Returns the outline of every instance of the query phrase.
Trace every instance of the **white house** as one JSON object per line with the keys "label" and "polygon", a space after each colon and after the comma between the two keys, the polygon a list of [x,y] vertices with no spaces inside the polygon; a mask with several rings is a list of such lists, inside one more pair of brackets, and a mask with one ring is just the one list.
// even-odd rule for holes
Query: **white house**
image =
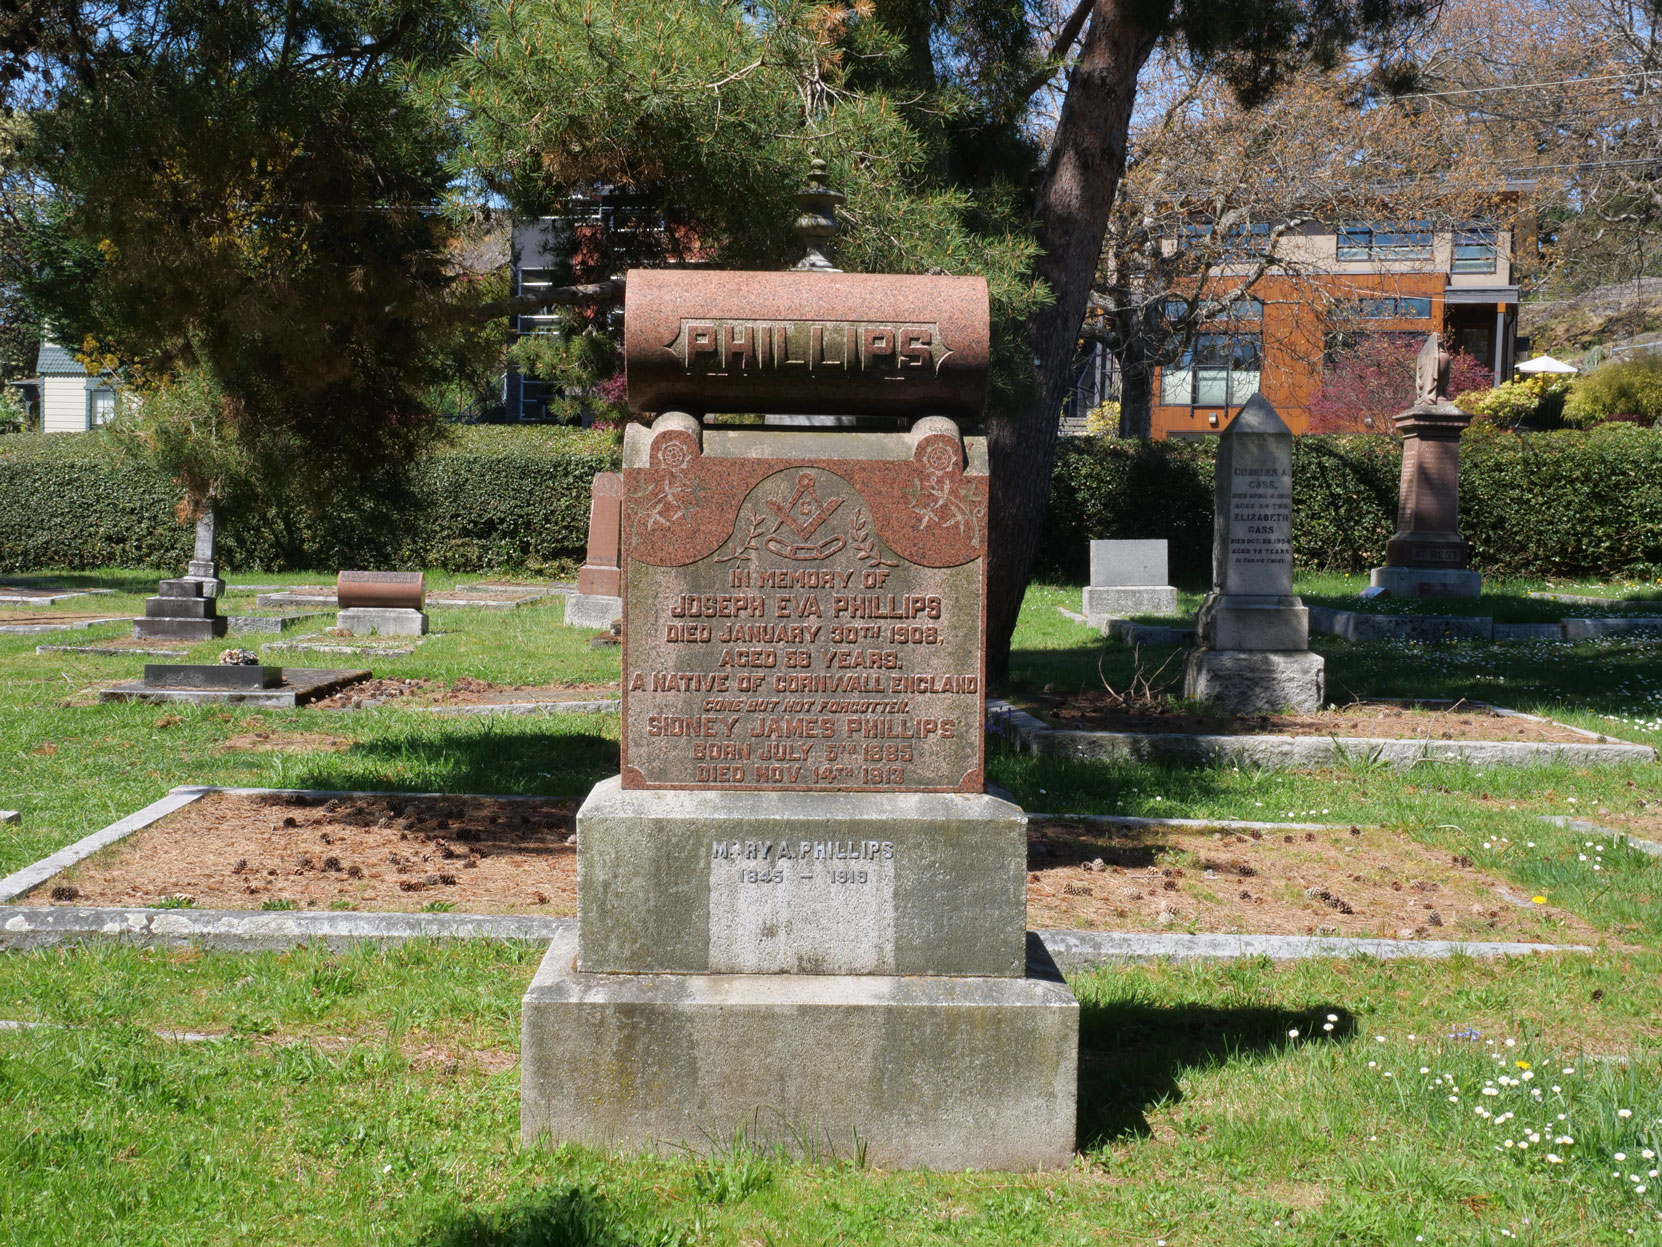
{"label": "white house", "polygon": [[46,340],[42,340],[37,360],[37,377],[21,385],[26,388],[34,387],[41,432],[83,432],[106,423],[114,416],[118,383],[111,375],[90,375],[72,353]]}

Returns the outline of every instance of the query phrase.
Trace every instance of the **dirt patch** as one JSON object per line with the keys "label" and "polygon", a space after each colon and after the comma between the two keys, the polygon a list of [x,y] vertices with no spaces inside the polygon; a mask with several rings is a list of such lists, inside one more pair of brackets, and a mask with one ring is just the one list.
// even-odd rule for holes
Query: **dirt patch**
{"label": "dirt patch", "polygon": [[228,739],[219,746],[221,751],[232,752],[242,751],[265,752],[276,752],[288,754],[312,752],[339,752],[350,748],[353,743],[350,739],[315,733],[271,731],[255,731]]}
{"label": "dirt patch", "polygon": [[290,901],[296,909],[350,908],[383,912],[414,912],[436,907],[471,913],[574,914],[576,877],[572,803],[443,798],[342,798],[329,800],[215,792],[55,878],[19,903],[126,906],[149,905],[183,894],[199,908],[260,909],[272,901]]}
{"label": "dirt patch", "polygon": [[502,704],[545,701],[586,701],[618,696],[617,685],[574,686],[570,685],[500,685],[465,676],[447,684],[429,679],[375,679],[363,682],[315,704],[327,709],[362,709],[391,704],[413,706]]}
{"label": "dirt patch", "polygon": [[[568,917],[576,911],[576,860],[572,802],[390,797],[319,799],[222,793],[210,795],[55,878],[19,904],[150,905],[183,893],[199,908],[256,909],[279,899],[302,909],[350,908],[383,912],[412,912],[439,907],[465,913],[529,913]],[[1577,917],[1549,905],[1536,905],[1518,888],[1395,831],[1371,828],[1335,833],[1262,833],[1256,837],[1196,829],[1112,830],[1049,822],[1033,829],[1029,840],[1028,924],[1035,927],[1581,943],[1598,942],[1600,933]]]}
{"label": "dirt patch", "polygon": [[1124,710],[1111,705],[1108,693],[1091,692],[1068,698],[1035,697],[1036,713],[1057,729],[1121,732],[1239,735],[1280,735],[1355,738],[1506,741],[1585,744],[1594,739],[1564,726],[1544,720],[1501,714],[1485,706],[1432,709],[1373,703],[1358,703],[1308,714],[1237,716],[1212,716],[1175,710]]}
{"label": "dirt patch", "polygon": [[0,626],[21,625],[69,625],[90,620],[120,620],[120,612],[105,611],[99,612],[67,612],[44,610],[0,610]]}
{"label": "dirt patch", "polygon": [[1346,832],[1216,833],[1201,829],[1101,829],[1078,824],[1046,823],[1030,832],[1028,914],[1029,926],[1134,931],[1148,930],[1569,943],[1597,942],[1601,933],[1570,913],[1531,901],[1522,889],[1389,829],[1355,827]]}

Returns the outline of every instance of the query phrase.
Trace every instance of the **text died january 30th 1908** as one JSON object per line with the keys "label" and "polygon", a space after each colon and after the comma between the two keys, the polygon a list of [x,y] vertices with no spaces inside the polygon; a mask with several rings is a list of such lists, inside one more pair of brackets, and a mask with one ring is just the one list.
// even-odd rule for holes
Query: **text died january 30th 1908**
{"label": "text died january 30th 1908", "polygon": [[[796,464],[771,472],[746,492],[717,548],[688,563],[668,567],[630,561],[625,715],[626,768],[641,786],[794,790],[958,791],[980,783],[982,706],[982,562],[979,556],[952,566],[927,566],[904,559],[884,537],[889,527],[963,518],[954,508],[936,506],[921,475],[904,461],[882,466],[913,478],[911,488],[878,489],[874,500],[830,467]],[[638,505],[631,511],[637,528],[650,511]]]}

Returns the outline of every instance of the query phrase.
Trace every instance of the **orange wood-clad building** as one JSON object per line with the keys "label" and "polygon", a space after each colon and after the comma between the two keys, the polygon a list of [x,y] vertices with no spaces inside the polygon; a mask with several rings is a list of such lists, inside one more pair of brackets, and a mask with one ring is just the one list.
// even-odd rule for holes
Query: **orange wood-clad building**
{"label": "orange wood-clad building", "polygon": [[[1313,224],[1283,235],[1276,252],[1287,255],[1289,274],[1263,276],[1252,287],[1252,298],[1237,304],[1228,324],[1206,325],[1182,358],[1159,369],[1153,383],[1152,434],[1156,439],[1213,434],[1220,431],[1253,393],[1262,392],[1296,433],[1306,430],[1310,403],[1321,390],[1324,359],[1337,332],[1418,335],[1439,331],[1450,346],[1483,362],[1499,382],[1509,377],[1515,360],[1518,290],[1514,283],[1513,230],[1505,228],[1434,229],[1424,224],[1347,223],[1336,227]],[[1229,269],[1216,271],[1209,286],[1228,289]]]}

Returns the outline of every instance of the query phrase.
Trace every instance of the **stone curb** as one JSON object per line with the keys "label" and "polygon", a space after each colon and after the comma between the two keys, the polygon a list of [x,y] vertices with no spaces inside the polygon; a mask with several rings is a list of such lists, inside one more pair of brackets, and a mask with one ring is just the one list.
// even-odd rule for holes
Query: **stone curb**
{"label": "stone curb", "polygon": [[0,903],[12,900],[39,886],[61,871],[138,830],[197,800],[213,788],[181,786],[132,814],[20,870],[0,879]]}
{"label": "stone curb", "polygon": [[1477,942],[1233,934],[1158,934],[1046,930],[1038,932],[1061,970],[1076,972],[1115,962],[1147,960],[1219,960],[1264,957],[1274,960],[1368,957],[1381,959],[1512,956],[1548,952],[1592,953],[1590,946],[1498,942]]}
{"label": "stone curb", "polygon": [[320,699],[370,677],[369,669],[284,668],[284,687],[269,690],[251,689],[246,690],[155,688],[147,687],[142,680],[126,682],[102,689],[98,694],[100,703],[114,702],[220,704],[246,706],[256,708],[290,708]]}
{"label": "stone curb", "polygon": [[116,623],[130,622],[132,616],[117,616],[84,620],[67,623],[45,624],[12,624],[0,625],[0,635],[31,635],[70,630],[86,630],[93,627]]}
{"label": "stone curb", "polygon": [[[996,720],[1022,750],[1035,754],[1086,759],[1121,759],[1243,763],[1268,768],[1301,768],[1347,761],[1384,762],[1399,770],[1421,762],[1464,761],[1472,764],[1522,766],[1560,763],[1603,765],[1657,761],[1657,750],[1647,745],[1597,741],[1597,734],[1574,728],[1565,729],[1589,736],[1588,744],[1539,742],[1317,737],[1110,732],[1058,730],[1003,701],[988,700],[989,731]],[[1492,708],[1509,716],[1521,713]]]}
{"label": "stone curb", "polygon": [[447,706],[419,706],[406,708],[414,712],[451,716],[502,714],[524,715],[542,713],[614,713],[620,711],[620,699],[587,701],[546,701]]}
{"label": "stone curb", "polygon": [[[545,943],[576,927],[577,919],[503,915],[297,911],[253,912],[216,910],[0,906],[0,950],[17,951],[59,946],[96,938],[112,938],[147,946],[201,945],[223,951],[279,951],[317,941],[337,951],[361,942],[399,942],[412,939],[484,939]],[[1381,959],[1514,956],[1541,953],[1594,951],[1587,946],[1542,944],[1259,935],[1171,934],[1045,930],[1036,932],[1062,971],[1078,972],[1117,962],[1156,960],[1225,960],[1262,957],[1283,960],[1369,956]]]}
{"label": "stone curb", "polygon": [[1498,643],[1537,640],[1572,642],[1610,636],[1662,631],[1662,616],[1570,618],[1554,623],[1498,624],[1488,617],[1382,615],[1309,605],[1310,629],[1352,641],[1403,640],[1431,643],[1468,640],[1489,641]]}
{"label": "stone curb", "polygon": [[1253,821],[1249,820],[1161,818],[1086,814],[1074,815],[1030,812],[1026,816],[1030,823],[1043,822],[1080,823],[1138,829],[1188,829],[1234,831],[1301,831],[1348,832],[1354,823],[1333,824]]}
{"label": "stone curb", "polygon": [[[546,801],[563,799],[558,797],[497,794],[458,794],[343,790],[288,789],[227,786],[180,785],[145,807],[0,880],[0,904],[14,899],[41,885],[68,867],[209,794],[228,793],[240,795],[288,796],[329,799],[337,798],[482,799],[501,801]],[[183,912],[179,911],[153,911],[140,909],[133,912]]]}
{"label": "stone curb", "polygon": [[1542,815],[1540,819],[1552,824],[1583,832],[1610,836],[1613,841],[1624,843],[1637,851],[1651,856],[1662,857],[1662,843],[1642,838],[1586,820],[1558,815]]}
{"label": "stone curb", "polygon": [[225,951],[277,951],[316,941],[336,950],[366,941],[395,942],[413,939],[486,939],[546,942],[577,920],[528,916],[439,913],[364,913],[348,911],[248,911],[51,906],[0,906],[0,950],[23,950],[50,947],[96,937],[110,937],[143,945],[172,946],[198,944]]}

